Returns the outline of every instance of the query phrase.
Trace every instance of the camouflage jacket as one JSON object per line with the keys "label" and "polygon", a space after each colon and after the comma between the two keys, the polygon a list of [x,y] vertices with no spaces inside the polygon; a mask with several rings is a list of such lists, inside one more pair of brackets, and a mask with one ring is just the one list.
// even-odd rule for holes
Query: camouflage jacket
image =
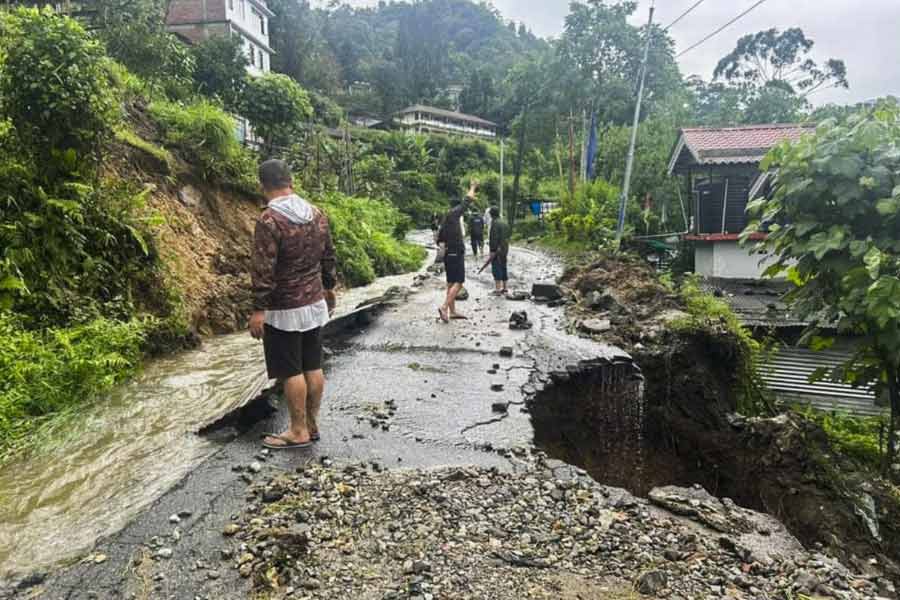
{"label": "camouflage jacket", "polygon": [[[255,310],[286,310],[311,305],[324,299],[324,290],[332,290],[336,285],[336,258],[327,217],[318,209],[295,196],[274,200],[256,221],[251,272]],[[291,206],[300,208],[299,213],[290,211]]]}

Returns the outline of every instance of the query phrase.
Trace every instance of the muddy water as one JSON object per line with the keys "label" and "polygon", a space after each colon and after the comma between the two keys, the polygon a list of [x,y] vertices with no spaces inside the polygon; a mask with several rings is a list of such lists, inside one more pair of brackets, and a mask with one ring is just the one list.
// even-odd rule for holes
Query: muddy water
{"label": "muddy water", "polygon": [[[0,472],[0,579],[43,569],[83,554],[97,538],[117,531],[217,449],[217,444],[195,434],[199,428],[225,415],[265,388],[269,383],[265,374],[261,345],[244,333],[207,339],[201,349],[150,362],[137,377],[71,421],[71,431],[39,451],[5,465]],[[367,299],[379,296],[392,286],[411,284],[412,274],[383,278],[366,287],[350,290],[340,295],[338,314],[348,312]]]}

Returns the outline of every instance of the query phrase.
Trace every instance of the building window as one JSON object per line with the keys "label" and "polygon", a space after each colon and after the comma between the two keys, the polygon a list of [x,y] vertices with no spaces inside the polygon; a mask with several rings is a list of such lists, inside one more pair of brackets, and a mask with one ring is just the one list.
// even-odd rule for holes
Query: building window
{"label": "building window", "polygon": [[255,49],[255,47],[251,44],[249,48],[250,52],[250,63],[252,66],[256,66]]}
{"label": "building window", "polygon": [[240,0],[240,12],[241,18],[242,20],[246,18],[246,4],[245,0]]}
{"label": "building window", "polygon": [[260,30],[262,35],[266,35],[266,22],[265,18],[261,15],[259,16],[260,24]]}

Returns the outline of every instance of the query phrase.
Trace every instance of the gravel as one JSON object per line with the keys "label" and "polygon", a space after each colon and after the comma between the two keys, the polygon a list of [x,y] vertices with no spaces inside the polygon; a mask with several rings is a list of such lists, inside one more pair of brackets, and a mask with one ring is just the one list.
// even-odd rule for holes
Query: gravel
{"label": "gravel", "polygon": [[[705,598],[785,599],[808,595],[846,599],[872,599],[892,596],[887,583],[875,576],[856,575],[824,555],[803,551],[765,553],[744,548],[740,537],[705,526],[697,516],[685,517],[661,510],[621,489],[604,487],[572,470],[554,471],[540,454],[520,458],[516,474],[474,467],[372,472],[364,464],[338,467],[315,465],[250,486],[247,507],[234,526],[223,532],[223,554],[242,577],[249,578],[257,592],[276,598],[369,598],[385,600],[407,598],[573,599],[582,597],[618,599],[641,595],[682,600]],[[667,496],[674,497],[678,490],[667,488]],[[264,501],[280,494],[277,502]]]}

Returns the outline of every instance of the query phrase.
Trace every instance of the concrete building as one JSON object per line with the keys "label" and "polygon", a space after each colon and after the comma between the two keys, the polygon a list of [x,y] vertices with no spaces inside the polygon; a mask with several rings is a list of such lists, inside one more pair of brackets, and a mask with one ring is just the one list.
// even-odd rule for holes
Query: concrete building
{"label": "concrete building", "polygon": [[394,127],[407,131],[418,133],[442,133],[452,135],[477,137],[488,139],[493,139],[497,137],[498,125],[482,118],[457,112],[421,105],[414,105],[398,112],[394,116],[392,122]]}
{"label": "concrete building", "polygon": [[693,228],[685,239],[695,242],[695,271],[703,276],[726,279],[759,279],[770,263],[766,256],[755,254],[739,245],[738,238],[748,223],[746,208],[749,201],[768,192],[771,174],[760,172],[760,164],[765,155],[782,140],[798,140],[803,134],[814,132],[814,126],[790,125],[763,125],[721,128],[694,128],[682,129],[671,156],[669,167],[670,175],[678,174],[686,176],[689,196],[692,200]]}
{"label": "concrete building", "polygon": [[268,8],[264,0],[172,0],[168,12],[166,22],[168,30],[192,43],[196,43],[217,35],[239,36],[242,41],[249,61],[248,72],[255,75],[269,72],[271,68],[271,56],[273,51],[269,45],[269,20],[275,15]]}

